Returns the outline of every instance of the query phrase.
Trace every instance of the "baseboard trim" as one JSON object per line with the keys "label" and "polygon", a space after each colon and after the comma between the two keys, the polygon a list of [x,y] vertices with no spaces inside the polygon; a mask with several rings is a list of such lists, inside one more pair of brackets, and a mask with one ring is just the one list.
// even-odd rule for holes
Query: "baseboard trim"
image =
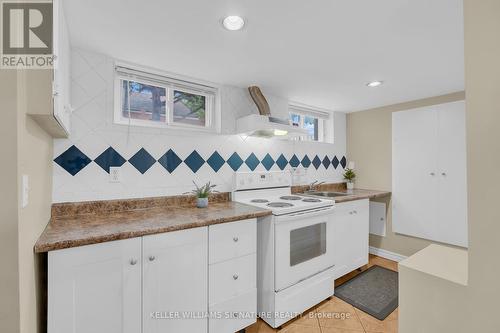
{"label": "baseboard trim", "polygon": [[399,262],[407,258],[406,256],[396,253],[386,250],[370,246],[369,249],[369,253],[375,255],[391,260],[398,262]]}

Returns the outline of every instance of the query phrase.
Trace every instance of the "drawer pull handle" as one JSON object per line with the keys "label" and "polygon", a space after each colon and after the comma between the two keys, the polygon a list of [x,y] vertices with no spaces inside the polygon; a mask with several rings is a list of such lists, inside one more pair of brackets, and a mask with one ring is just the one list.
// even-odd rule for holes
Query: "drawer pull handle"
{"label": "drawer pull handle", "polygon": [[137,260],[135,259],[131,259],[130,261],[130,265],[136,265],[137,264]]}
{"label": "drawer pull handle", "polygon": [[233,240],[234,242],[238,242],[239,238],[237,237],[233,237]]}
{"label": "drawer pull handle", "polygon": [[155,256],[149,256],[149,261],[151,261],[151,262],[155,260]]}
{"label": "drawer pull handle", "polygon": [[236,274],[234,274],[233,277],[234,280],[236,280],[240,277]]}

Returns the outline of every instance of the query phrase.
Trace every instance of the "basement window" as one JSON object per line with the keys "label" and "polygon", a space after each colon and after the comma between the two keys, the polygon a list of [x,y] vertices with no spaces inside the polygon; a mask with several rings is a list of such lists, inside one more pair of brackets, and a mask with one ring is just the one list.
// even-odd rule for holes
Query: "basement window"
{"label": "basement window", "polygon": [[115,66],[115,110],[114,117],[115,123],[134,126],[173,128],[209,131],[216,131],[217,123],[216,104],[218,88],[196,82],[184,80],[174,76],[159,74],[121,66]]}
{"label": "basement window", "polygon": [[321,142],[325,141],[325,128],[325,120],[329,119],[330,113],[318,110],[307,107],[295,105],[289,105],[290,122],[292,126],[298,127],[306,130],[308,134],[299,138],[300,140],[305,141],[314,141]]}

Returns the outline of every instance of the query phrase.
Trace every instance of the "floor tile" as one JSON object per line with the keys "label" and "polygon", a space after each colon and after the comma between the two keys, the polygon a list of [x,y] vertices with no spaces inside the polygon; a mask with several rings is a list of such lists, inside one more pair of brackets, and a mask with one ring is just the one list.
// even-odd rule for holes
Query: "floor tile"
{"label": "floor tile", "polygon": [[319,321],[321,327],[330,327],[344,329],[359,330],[363,330],[363,326],[358,318],[354,309],[351,305],[335,297],[331,300],[317,309]]}
{"label": "floor tile", "polygon": [[382,321],[379,320],[357,309],[355,309],[356,312],[361,321],[362,325],[366,332],[375,333],[397,333],[398,329],[397,310],[396,310],[384,320]]}

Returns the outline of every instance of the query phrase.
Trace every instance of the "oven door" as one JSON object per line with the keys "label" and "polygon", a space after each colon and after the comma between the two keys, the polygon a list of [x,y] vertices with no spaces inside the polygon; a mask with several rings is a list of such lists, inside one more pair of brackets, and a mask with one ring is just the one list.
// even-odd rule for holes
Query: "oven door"
{"label": "oven door", "polygon": [[315,275],[334,266],[333,245],[333,207],[326,207],[313,210],[288,214],[280,216],[275,216],[275,291],[277,292]]}

